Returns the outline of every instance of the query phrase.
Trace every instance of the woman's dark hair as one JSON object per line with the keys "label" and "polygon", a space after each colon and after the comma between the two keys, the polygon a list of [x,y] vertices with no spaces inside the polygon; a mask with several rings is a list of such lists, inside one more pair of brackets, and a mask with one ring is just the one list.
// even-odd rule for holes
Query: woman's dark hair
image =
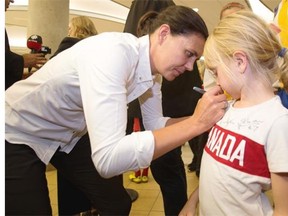
{"label": "woman's dark hair", "polygon": [[152,24],[158,15],[159,13],[155,11],[149,11],[145,13],[140,19],[137,26],[137,36],[140,37],[151,32],[151,28]]}
{"label": "woman's dark hair", "polygon": [[207,27],[204,21],[197,12],[196,12],[192,9],[188,7],[176,5],[177,6],[170,6],[165,9],[160,13],[158,15],[154,20],[152,24],[150,29],[150,33],[152,33],[159,27],[163,24],[166,24],[170,26],[172,36],[173,35],[179,34],[183,34],[200,33],[206,39],[207,39],[209,34],[208,31]]}

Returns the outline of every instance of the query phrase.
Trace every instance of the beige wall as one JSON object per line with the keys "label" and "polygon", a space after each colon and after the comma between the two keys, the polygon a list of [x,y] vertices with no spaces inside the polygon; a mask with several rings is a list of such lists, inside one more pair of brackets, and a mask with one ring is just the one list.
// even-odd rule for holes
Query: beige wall
{"label": "beige wall", "polygon": [[[27,38],[27,32],[25,33],[26,32],[23,33],[23,27],[27,31],[26,29],[28,22],[28,15],[27,11],[19,10],[9,10],[11,11],[6,11],[5,16],[5,26],[9,27],[10,26],[14,28],[18,28],[17,27],[22,29],[21,33],[17,33],[15,34],[24,34],[21,36]],[[124,28],[124,24],[122,23],[112,21],[108,20],[91,17],[89,17],[93,22],[95,24],[96,28],[99,33],[106,32],[114,31],[118,32],[122,32]],[[31,51],[28,48],[24,47],[15,47],[11,46],[11,50],[12,50],[17,53],[22,54],[26,53]],[[8,34],[9,40],[13,40],[13,35]],[[75,15],[71,14],[70,13],[69,20],[73,17],[79,15]],[[67,27],[67,34],[68,32],[68,25]],[[45,42],[42,44],[45,45]],[[53,54],[53,49],[52,52]]]}

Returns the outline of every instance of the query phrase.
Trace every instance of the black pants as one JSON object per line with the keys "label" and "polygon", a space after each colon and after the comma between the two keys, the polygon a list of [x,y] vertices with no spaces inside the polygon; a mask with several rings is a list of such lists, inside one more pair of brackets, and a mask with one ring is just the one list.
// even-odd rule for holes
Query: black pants
{"label": "black pants", "polygon": [[[33,150],[29,146],[23,145],[11,144],[5,141],[5,164],[6,168],[5,173],[5,205],[6,215],[51,215],[52,212],[50,204],[49,193],[45,174],[46,166],[37,156]],[[85,194],[101,215],[129,215],[131,207],[131,200],[122,183],[122,176],[117,176],[109,179],[105,179],[100,176],[94,166],[91,156],[91,150],[88,136],[83,136],[69,154],[57,151],[50,161],[53,166],[66,178],[81,191]]]}
{"label": "black pants", "polygon": [[163,198],[165,215],[169,215],[170,216],[174,215],[178,215],[183,207],[187,201],[187,183],[185,169],[183,161],[181,156],[182,154],[181,147],[179,147],[167,153],[161,157],[153,161],[150,166],[151,171],[156,182],[159,184]]}
{"label": "black pants", "polygon": [[81,190],[79,189],[71,182],[67,179],[59,172],[57,174],[57,182],[58,214],[61,215],[74,215],[91,210],[93,206],[91,202]]}

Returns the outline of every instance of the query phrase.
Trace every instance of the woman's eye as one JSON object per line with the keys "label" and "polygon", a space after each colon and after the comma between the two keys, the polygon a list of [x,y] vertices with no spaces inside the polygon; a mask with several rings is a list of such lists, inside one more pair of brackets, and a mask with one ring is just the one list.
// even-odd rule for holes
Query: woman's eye
{"label": "woman's eye", "polygon": [[195,56],[195,54],[189,51],[186,51],[186,54],[188,58]]}

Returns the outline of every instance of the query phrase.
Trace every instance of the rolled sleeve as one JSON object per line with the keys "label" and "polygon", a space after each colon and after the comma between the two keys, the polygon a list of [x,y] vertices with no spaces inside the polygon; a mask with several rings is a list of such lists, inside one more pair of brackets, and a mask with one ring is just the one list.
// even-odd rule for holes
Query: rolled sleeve
{"label": "rolled sleeve", "polygon": [[154,153],[154,137],[152,131],[145,131],[133,133],[122,138],[107,155],[106,149],[98,150],[97,154],[92,154],[92,158],[96,168],[102,177],[109,178],[123,173],[130,170],[137,170],[140,168],[149,167]]}
{"label": "rolled sleeve", "polygon": [[138,162],[138,167],[143,168],[150,166],[154,152],[155,145],[154,144],[154,137],[151,131],[143,131],[145,132],[138,133],[134,133],[138,142],[137,143],[135,150],[135,154]]}

